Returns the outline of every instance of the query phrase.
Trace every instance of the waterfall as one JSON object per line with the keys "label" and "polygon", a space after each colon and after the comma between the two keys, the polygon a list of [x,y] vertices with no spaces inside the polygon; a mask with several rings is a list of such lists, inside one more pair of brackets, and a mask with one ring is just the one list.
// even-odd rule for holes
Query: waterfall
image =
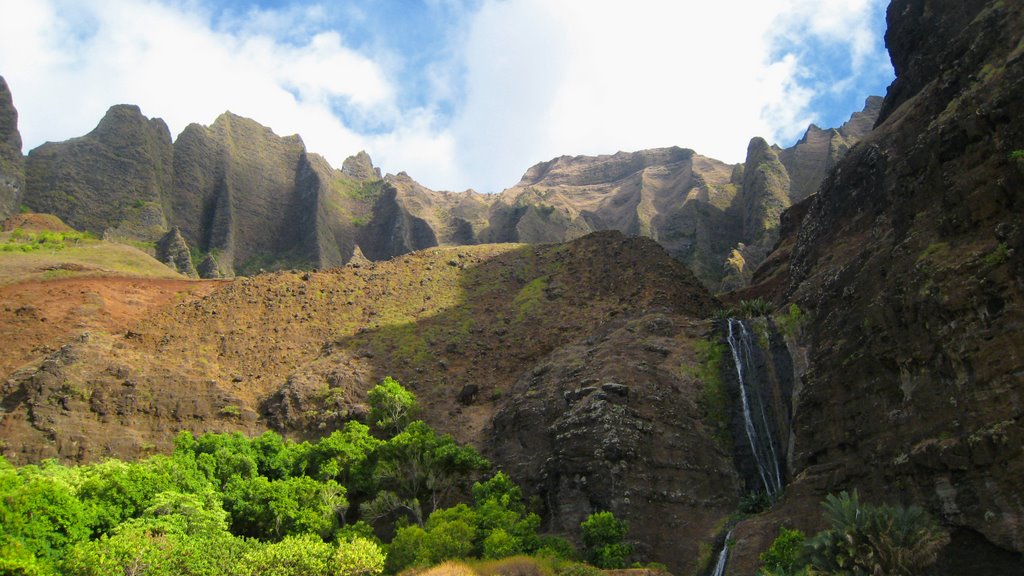
{"label": "waterfall", "polygon": [[744,426],[758,472],[768,496],[773,500],[781,490],[783,485],[779,461],[768,418],[760,392],[756,386],[757,378],[751,344],[751,336],[743,321],[729,317],[727,339],[736,369],[743,412]]}
{"label": "waterfall", "polygon": [[721,550],[718,556],[714,571],[712,572],[712,576],[724,576],[729,550],[729,539],[730,541],[732,531],[730,530],[726,536]]}

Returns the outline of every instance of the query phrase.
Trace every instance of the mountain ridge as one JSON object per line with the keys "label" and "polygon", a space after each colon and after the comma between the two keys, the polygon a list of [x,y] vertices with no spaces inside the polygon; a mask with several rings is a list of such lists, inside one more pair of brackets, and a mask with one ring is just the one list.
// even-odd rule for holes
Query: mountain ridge
{"label": "mountain ridge", "polygon": [[[435,191],[423,186],[404,173],[382,175],[364,150],[348,157],[339,170],[306,149],[299,135],[280,136],[257,122],[225,111],[209,127],[191,123],[173,141],[163,120],[146,118],[136,105],[114,105],[91,133],[64,142],[48,143],[30,151],[24,162],[28,178],[18,200],[37,212],[52,212],[73,226],[113,239],[153,245],[177,228],[195,259],[191,266],[207,277],[228,277],[264,269],[323,268],[345,264],[358,251],[372,260],[383,260],[415,250],[440,245],[467,245],[494,242],[549,242],[575,239],[593,231],[610,229],[657,239],[716,291],[743,286],[776,240],[769,220],[779,209],[756,205],[763,202],[787,205],[813,191],[830,165],[867,131],[881,104],[873,97],[841,127],[824,131],[811,125],[800,142],[785,150],[772,148],[782,158],[781,170],[794,173],[794,186],[785,179],[767,183],[779,189],[744,192],[743,165],[729,165],[678,146],[596,156],[561,156],[529,167],[518,183],[498,194]],[[768,210],[767,218],[749,220],[751,211]]]}

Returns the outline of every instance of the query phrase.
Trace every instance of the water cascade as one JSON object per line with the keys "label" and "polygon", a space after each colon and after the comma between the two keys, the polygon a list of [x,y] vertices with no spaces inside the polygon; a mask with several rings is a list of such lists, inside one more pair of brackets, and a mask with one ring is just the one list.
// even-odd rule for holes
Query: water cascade
{"label": "water cascade", "polygon": [[712,576],[724,576],[724,575],[729,553],[729,539],[730,541],[732,531],[730,530],[727,534],[721,550],[718,555],[717,561],[713,573],[712,571]]}
{"label": "water cascade", "polygon": [[752,336],[743,321],[729,317],[727,338],[736,370],[743,415],[744,427],[756,468],[769,499],[773,500],[782,491],[783,483],[779,457],[765,405],[766,401],[762,396],[753,355]]}

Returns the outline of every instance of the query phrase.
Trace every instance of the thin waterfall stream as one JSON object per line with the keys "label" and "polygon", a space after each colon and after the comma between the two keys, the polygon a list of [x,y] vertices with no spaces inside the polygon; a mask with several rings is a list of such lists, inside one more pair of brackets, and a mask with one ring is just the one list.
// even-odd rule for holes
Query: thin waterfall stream
{"label": "thin waterfall stream", "polygon": [[732,531],[730,529],[725,538],[721,551],[719,552],[715,567],[712,576],[724,576],[724,575],[729,553],[729,541],[731,537]]}
{"label": "thin waterfall stream", "polygon": [[[778,358],[772,356],[771,346],[763,346],[757,338],[757,330],[750,328],[747,321],[735,318],[728,318],[725,325],[726,339],[733,362],[738,393],[738,409],[735,413],[738,417],[741,411],[743,433],[746,437],[746,443],[737,435],[733,446],[737,468],[745,479],[748,490],[763,491],[770,503],[780,496],[784,486],[784,477],[781,461],[784,454],[777,445],[776,437],[780,434],[778,422],[773,415],[780,409],[772,404],[772,386],[780,386],[777,377],[780,365],[767,366],[767,362],[778,362]],[[710,576],[724,576],[730,553],[729,543],[732,533],[730,528],[716,557],[716,563]],[[736,420],[734,426],[735,434],[739,433],[740,421]],[[784,399],[788,393],[784,387],[780,393]],[[787,412],[783,411],[782,415],[785,419]]]}
{"label": "thin waterfall stream", "polygon": [[735,366],[742,405],[745,432],[749,442],[755,465],[769,499],[773,500],[782,491],[783,483],[779,460],[768,417],[760,391],[752,386],[757,380],[752,349],[752,336],[743,321],[729,317],[727,339]]}

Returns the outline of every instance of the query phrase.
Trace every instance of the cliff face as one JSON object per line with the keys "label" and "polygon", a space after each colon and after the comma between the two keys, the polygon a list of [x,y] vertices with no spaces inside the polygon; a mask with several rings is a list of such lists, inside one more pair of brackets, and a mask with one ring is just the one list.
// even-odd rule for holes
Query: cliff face
{"label": "cliff face", "polygon": [[22,144],[20,133],[18,129],[18,115],[13,103],[12,95],[3,77],[0,77],[0,220],[4,219],[18,211],[24,188],[24,160],[21,152]]}
{"label": "cliff face", "polygon": [[759,278],[771,279],[780,300],[792,300],[812,315],[802,342],[808,363],[796,402],[791,469],[794,479],[780,515],[799,519],[826,493],[858,486],[872,500],[923,503],[955,532],[944,562],[946,573],[1019,573],[1024,545],[1024,483],[1022,354],[1024,344],[1024,164],[1013,151],[1024,146],[1024,128],[1018,120],[1024,112],[1024,50],[1024,5],[1000,1],[896,0],[889,6],[887,42],[898,77],[885,97],[880,125],[836,165],[816,196],[809,200],[789,242],[788,272],[777,262]]}
{"label": "cliff face", "polygon": [[[732,166],[678,147],[594,157],[561,157],[533,166],[516,185],[499,195],[441,192],[425,188],[404,173],[382,177],[364,151],[345,160],[340,171],[306,151],[299,136],[280,137],[254,121],[225,112],[210,126],[188,125],[173,144],[162,120],[145,118],[136,106],[114,106],[91,134],[61,143],[48,143],[30,152],[25,198],[31,209],[56,214],[74,226],[119,239],[153,244],[176,225],[190,250],[199,254],[199,274],[219,277],[268,269],[329,267],[347,263],[357,250],[372,260],[382,260],[427,247],[498,242],[559,242],[600,230],[617,230],[627,235],[653,237],[715,290],[742,287],[775,242],[778,214],[789,204],[814,192],[828,168],[870,128],[881,104],[870,98],[865,109],[837,130],[810,128],[802,141],[782,151],[754,138],[745,164]],[[13,209],[20,152],[11,156],[7,192],[0,200]],[[8,103],[5,118],[17,116]]]}
{"label": "cliff face", "polygon": [[225,112],[209,128],[191,124],[175,144],[175,189],[172,209],[175,223],[179,223],[187,240],[204,252],[214,253],[221,272],[228,276],[234,271],[252,271],[277,264],[280,259],[291,259],[304,263],[314,261],[315,253],[301,241],[300,227],[295,220],[316,215],[315,204],[305,190],[297,190],[295,180],[300,158],[305,152],[303,142],[296,136],[282,138],[251,120]]}
{"label": "cliff face", "polygon": [[35,212],[56,214],[75,229],[145,241],[155,241],[168,231],[164,198],[171,185],[171,137],[163,120],[145,118],[137,106],[119,105],[111,107],[95,129],[87,135],[60,143],[47,143],[31,151],[26,162],[27,182],[24,203]]}
{"label": "cliff face", "polygon": [[881,99],[873,97],[840,128],[824,130],[811,125],[801,142],[785,150],[770,146],[761,138],[752,138],[744,164],[732,166],[678,147],[594,157],[561,157],[532,166],[517,185],[503,192],[492,206],[488,225],[480,237],[485,241],[553,242],[569,240],[595,230],[614,229],[626,234],[652,237],[696,273],[705,284],[716,290],[732,290],[746,285],[753,272],[775,245],[780,214],[786,208],[816,191],[827,170],[870,130],[881,108]]}

